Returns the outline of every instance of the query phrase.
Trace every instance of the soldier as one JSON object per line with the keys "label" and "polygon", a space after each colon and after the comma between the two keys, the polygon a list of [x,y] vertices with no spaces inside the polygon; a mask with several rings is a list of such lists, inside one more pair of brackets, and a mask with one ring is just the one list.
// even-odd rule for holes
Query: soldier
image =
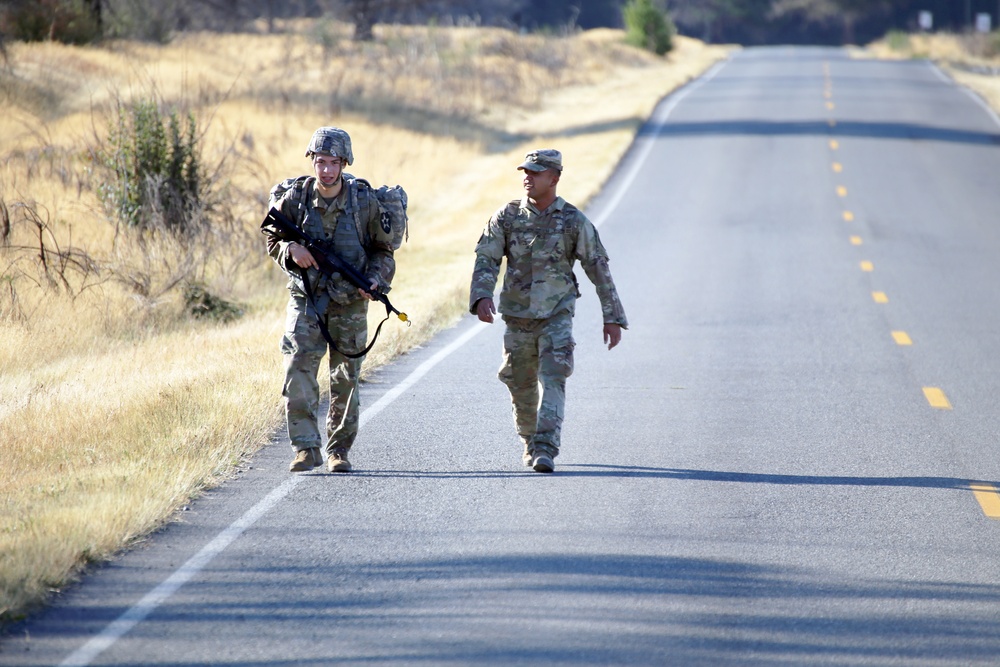
{"label": "soldier", "polygon": [[[320,363],[329,346],[330,404],[326,422],[328,465],[329,472],[349,472],[352,467],[347,456],[357,435],[359,416],[358,380],[367,336],[367,307],[371,296],[335,274],[331,279],[318,272],[316,259],[306,247],[267,234],[267,252],[288,276],[290,296],[285,331],[281,344],[286,372],[283,386],[288,434],[295,456],[289,471],[308,471],[323,464],[319,426],[319,386],[317,378]],[[371,280],[371,290],[388,291],[395,271],[391,229],[369,184],[342,171],[354,161],[350,137],[343,129],[323,126],[314,132],[305,153],[311,160],[314,175],[285,180],[270,191],[270,204],[296,222],[311,238],[325,240],[334,252]]]}
{"label": "soldier", "polygon": [[559,449],[565,399],[565,384],[573,369],[572,319],[579,290],[573,267],[577,259],[596,288],[603,312],[603,336],[609,350],[618,344],[628,323],[609,269],[607,253],[594,226],[580,210],[555,194],[563,167],[561,153],[551,148],[529,152],[520,166],[526,197],[509,203],[494,213],[477,245],[469,308],[483,322],[492,323],[497,310],[492,299],[502,258],[508,260],[498,308],[506,325],[503,348],[503,362],[498,375],[511,392],[515,426],[524,446],[523,463],[539,472],[552,472]]}

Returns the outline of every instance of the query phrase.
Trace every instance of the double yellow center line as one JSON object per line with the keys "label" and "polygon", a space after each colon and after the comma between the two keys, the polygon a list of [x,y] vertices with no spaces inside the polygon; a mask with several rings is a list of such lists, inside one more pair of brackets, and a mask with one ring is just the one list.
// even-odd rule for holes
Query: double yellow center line
{"label": "double yellow center line", "polygon": [[[1000,518],[1000,491],[992,484],[977,482],[969,486],[986,516],[993,518]],[[921,389],[929,407],[940,410],[952,410],[953,406],[944,391],[940,387],[926,386]],[[833,86],[828,62],[823,62],[824,82],[823,96],[827,110],[832,112],[835,108],[833,100]],[[906,331],[891,331],[892,338],[898,346],[913,346],[913,341]],[[871,298],[877,304],[889,304],[889,297],[884,291],[872,291]],[[872,274],[875,270],[874,263],[869,260],[863,260],[858,263],[861,271]],[[831,164],[832,171],[836,174],[843,174],[844,166],[840,160],[834,159]],[[845,207],[841,214],[845,223],[855,222],[855,214]],[[846,185],[837,184],[836,193],[841,200],[846,200],[848,193]],[[859,235],[853,234],[848,238],[852,246],[863,246],[863,238]],[[828,143],[831,152],[836,152],[841,148],[839,140],[831,138]],[[831,117],[827,121],[829,128],[836,128],[837,120]]]}

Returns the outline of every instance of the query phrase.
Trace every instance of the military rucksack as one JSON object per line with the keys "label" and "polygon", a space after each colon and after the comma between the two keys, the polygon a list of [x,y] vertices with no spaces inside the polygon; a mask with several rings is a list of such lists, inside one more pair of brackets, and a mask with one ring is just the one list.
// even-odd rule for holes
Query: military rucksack
{"label": "military rucksack", "polygon": [[[392,246],[395,251],[400,247],[404,239],[408,241],[408,217],[407,213],[408,197],[402,186],[381,186],[375,190],[367,180],[344,173],[344,181],[349,187],[357,230],[360,236],[365,228],[360,218],[361,205],[367,205],[367,198],[373,194],[379,204],[381,216],[380,224],[384,232],[392,235]],[[292,199],[304,209],[307,202],[311,196],[315,177],[311,176],[301,176],[287,179],[274,186],[269,193],[269,207],[273,206],[290,190]]]}
{"label": "military rucksack", "polygon": [[382,212],[381,226],[384,232],[392,234],[392,245],[394,250],[400,247],[404,239],[408,241],[408,219],[407,212],[408,198],[404,189],[400,185],[390,186],[384,185],[373,191],[381,206]]}

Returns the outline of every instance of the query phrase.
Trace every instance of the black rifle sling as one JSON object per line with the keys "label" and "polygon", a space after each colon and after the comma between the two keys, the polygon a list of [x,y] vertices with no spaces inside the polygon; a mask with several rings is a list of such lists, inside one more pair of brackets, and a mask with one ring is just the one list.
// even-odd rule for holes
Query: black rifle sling
{"label": "black rifle sling", "polygon": [[374,345],[379,335],[382,325],[389,319],[391,312],[388,304],[386,307],[386,316],[379,324],[372,339],[364,349],[357,353],[348,353],[339,349],[333,340],[328,328],[327,317],[325,313],[321,315],[316,305],[311,286],[307,273],[307,269],[298,266],[302,278],[307,298],[314,311],[321,333],[326,341],[332,349],[345,357],[352,359],[357,359],[366,355]]}

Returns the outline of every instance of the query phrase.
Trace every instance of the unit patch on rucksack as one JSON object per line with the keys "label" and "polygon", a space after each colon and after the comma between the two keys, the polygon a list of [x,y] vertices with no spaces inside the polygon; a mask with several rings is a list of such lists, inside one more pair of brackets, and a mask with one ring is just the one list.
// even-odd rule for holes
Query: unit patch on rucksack
{"label": "unit patch on rucksack", "polygon": [[[384,233],[392,234],[392,246],[395,251],[400,247],[404,239],[408,241],[408,219],[407,212],[408,198],[404,189],[400,185],[390,186],[384,185],[371,190],[380,205],[381,211],[380,225]],[[364,179],[357,179],[358,181],[370,186]]]}

